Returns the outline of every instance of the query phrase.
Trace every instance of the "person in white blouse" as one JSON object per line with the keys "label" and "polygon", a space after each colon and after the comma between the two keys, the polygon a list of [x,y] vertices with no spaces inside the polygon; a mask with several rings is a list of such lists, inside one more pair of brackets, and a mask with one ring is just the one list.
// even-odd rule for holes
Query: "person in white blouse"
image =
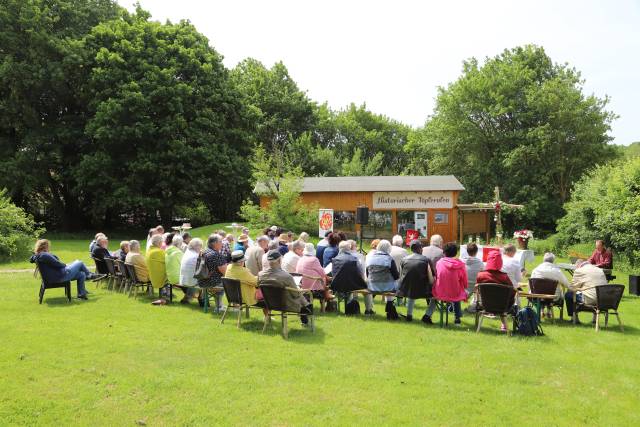
{"label": "person in white blouse", "polygon": [[305,246],[304,242],[300,240],[295,240],[291,245],[290,249],[284,256],[282,262],[282,269],[286,271],[291,274],[296,272],[297,264],[303,254]]}
{"label": "person in white blouse", "polygon": [[523,277],[524,270],[521,266],[520,262],[516,259],[514,257],[516,253],[516,247],[512,244],[508,244],[504,246],[503,261],[503,267],[501,271],[508,275],[515,289],[517,289],[519,284]]}
{"label": "person in white blouse", "polygon": [[193,238],[189,243],[186,251],[181,260],[179,284],[184,286],[188,286],[191,288],[184,288],[185,295],[181,302],[182,303],[189,303],[190,299],[198,292],[191,287],[197,286],[198,279],[194,277],[197,261],[203,246],[203,241],[198,238]]}

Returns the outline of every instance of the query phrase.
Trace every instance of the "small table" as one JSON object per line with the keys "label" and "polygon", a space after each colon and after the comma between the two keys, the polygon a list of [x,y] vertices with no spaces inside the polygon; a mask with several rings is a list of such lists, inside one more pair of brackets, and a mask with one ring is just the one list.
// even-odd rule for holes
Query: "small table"
{"label": "small table", "polygon": [[556,266],[561,269],[569,272],[570,275],[573,276],[575,269],[576,271],[576,267],[574,264],[564,263],[560,263],[556,264]]}
{"label": "small table", "polygon": [[545,300],[552,301],[555,299],[555,295],[540,294],[520,292],[517,297],[523,297],[528,298],[529,302],[533,302],[536,308],[538,322],[542,321],[541,320],[541,300]]}

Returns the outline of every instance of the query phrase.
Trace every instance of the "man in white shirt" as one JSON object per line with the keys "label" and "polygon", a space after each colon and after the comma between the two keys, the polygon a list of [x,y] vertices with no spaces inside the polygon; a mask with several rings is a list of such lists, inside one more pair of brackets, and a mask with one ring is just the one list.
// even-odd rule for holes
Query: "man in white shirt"
{"label": "man in white shirt", "polygon": [[401,263],[404,258],[408,256],[407,251],[403,247],[403,238],[399,235],[395,235],[392,239],[392,246],[390,254],[395,263],[400,275],[402,275],[401,268]]}
{"label": "man in white shirt", "polygon": [[282,262],[282,269],[286,271],[291,274],[296,272],[297,264],[303,254],[305,246],[304,242],[297,240],[291,244],[291,249],[284,256]]}
{"label": "man in white shirt", "polygon": [[433,234],[430,239],[430,245],[423,248],[422,254],[428,258],[433,272],[437,271],[436,270],[436,265],[439,260],[444,257],[443,250],[442,251],[443,243],[443,238],[437,234]]}
{"label": "man in white shirt", "polygon": [[512,244],[508,244],[504,246],[503,261],[503,267],[501,271],[507,274],[516,289],[517,289],[520,282],[523,276],[524,270],[521,266],[520,262],[516,259],[514,257],[516,253],[516,247]]}
{"label": "man in white shirt", "polygon": [[[544,254],[543,258],[543,262],[534,269],[531,274],[531,278],[536,279],[546,279],[558,281],[558,285],[556,289],[556,302],[561,302],[564,298],[564,292],[569,288],[569,280],[560,269],[554,264],[555,260],[555,255],[549,252]],[[552,309],[549,305],[548,312]]]}
{"label": "man in white shirt", "polygon": [[[595,305],[597,301],[596,287],[608,284],[603,270],[589,263],[589,261],[583,261],[578,263],[569,288],[572,289],[565,294],[565,301],[568,315],[572,316],[574,311],[573,302],[573,293],[577,292],[576,299],[578,303],[583,302],[589,305]],[[575,320],[579,323],[578,319]],[[595,321],[595,313],[594,318]]]}

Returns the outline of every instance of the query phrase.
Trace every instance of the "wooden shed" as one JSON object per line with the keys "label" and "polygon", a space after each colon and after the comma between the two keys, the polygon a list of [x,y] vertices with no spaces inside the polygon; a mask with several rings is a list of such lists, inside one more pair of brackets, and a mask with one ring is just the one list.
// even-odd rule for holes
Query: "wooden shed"
{"label": "wooden shed", "polygon": [[[420,230],[422,237],[426,238],[434,234],[441,234],[446,242],[458,240],[458,212],[457,208],[458,194],[465,189],[454,176],[447,176],[378,176],[356,177],[324,177],[304,178],[302,185],[301,194],[304,203],[316,202],[321,209],[332,209],[334,216],[334,230],[340,230],[355,236],[360,230],[364,239],[383,238],[390,238],[395,234],[405,235],[408,229]],[[367,206],[370,212],[368,224],[361,228],[355,222],[356,210],[357,206]],[[270,197],[260,196],[261,207],[268,205]],[[260,195],[260,184],[254,190]]]}

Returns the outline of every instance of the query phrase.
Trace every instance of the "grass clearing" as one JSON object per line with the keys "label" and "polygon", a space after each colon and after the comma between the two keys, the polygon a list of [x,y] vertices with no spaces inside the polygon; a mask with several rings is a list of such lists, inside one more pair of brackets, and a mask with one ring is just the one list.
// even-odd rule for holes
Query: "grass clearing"
{"label": "grass clearing", "polygon": [[[252,310],[251,319],[237,329],[232,318],[222,326],[219,315],[203,313],[197,305],[152,306],[149,298],[129,298],[89,284],[90,300],[66,302],[62,289],[47,290],[42,306],[37,303],[38,280],[29,273],[0,273],[0,321],[2,325],[0,356],[0,424],[9,425],[160,425],[238,424],[243,425],[314,425],[395,424],[498,425],[519,423],[547,425],[637,425],[640,421],[636,406],[637,385],[640,381],[636,358],[640,347],[640,300],[625,295],[620,310],[626,332],[620,332],[614,319],[608,328],[596,334],[586,313],[581,315],[584,325],[542,323],[547,336],[530,339],[500,335],[499,321],[486,319],[481,334],[473,333],[473,316],[464,315],[462,328],[426,326],[419,322],[386,322],[383,305],[377,300],[374,319],[331,314],[318,315],[316,334],[301,328],[298,321],[291,320],[290,340],[281,339],[279,321],[263,336],[261,312]],[[53,241],[54,251],[65,261],[87,253],[88,240],[71,243]],[[217,225],[193,230],[196,236],[207,236]],[[626,274],[616,271],[617,283],[628,283]],[[420,302],[413,316],[419,318],[426,307]]]}

